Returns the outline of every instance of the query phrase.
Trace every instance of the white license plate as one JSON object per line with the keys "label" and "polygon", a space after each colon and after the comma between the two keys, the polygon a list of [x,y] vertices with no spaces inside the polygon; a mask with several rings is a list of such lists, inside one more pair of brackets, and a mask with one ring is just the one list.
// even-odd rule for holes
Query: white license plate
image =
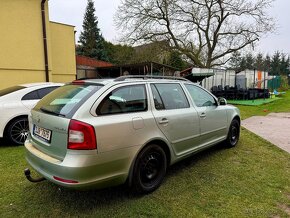
{"label": "white license plate", "polygon": [[51,131],[47,129],[34,125],[33,132],[34,135],[42,139],[47,142],[50,142],[51,138]]}

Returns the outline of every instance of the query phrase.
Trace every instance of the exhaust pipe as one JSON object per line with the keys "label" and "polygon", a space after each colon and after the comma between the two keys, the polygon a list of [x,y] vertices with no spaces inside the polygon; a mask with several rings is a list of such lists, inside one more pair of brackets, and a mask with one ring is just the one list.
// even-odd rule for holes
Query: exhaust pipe
{"label": "exhaust pipe", "polygon": [[44,177],[34,178],[31,177],[31,174],[30,169],[26,168],[24,171],[24,173],[27,179],[31,182],[35,183],[40,182],[46,180]]}

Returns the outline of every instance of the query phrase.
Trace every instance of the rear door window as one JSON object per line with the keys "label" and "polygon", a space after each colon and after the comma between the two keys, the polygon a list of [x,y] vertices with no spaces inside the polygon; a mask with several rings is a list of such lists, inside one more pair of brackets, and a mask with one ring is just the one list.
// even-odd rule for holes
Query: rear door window
{"label": "rear door window", "polygon": [[30,92],[23,96],[21,100],[36,100],[40,99],[38,95],[37,90]]}
{"label": "rear door window", "polygon": [[41,99],[46,95],[51,92],[55,89],[59,87],[60,86],[56,86],[52,87],[48,87],[39,89],[26,94],[26,95],[23,96],[21,100],[37,100]]}
{"label": "rear door window", "polygon": [[100,115],[119,114],[122,113],[131,113],[136,112],[147,111],[148,106],[147,105],[147,98],[145,85],[131,85],[129,86],[121,87],[114,90],[104,98],[98,107],[96,111],[97,114]]}
{"label": "rear door window", "polygon": [[151,84],[151,89],[152,89],[155,107],[158,110],[166,109],[167,110],[174,109],[189,108],[189,103],[182,88],[180,84],[175,83],[165,84],[161,83],[163,84]]}
{"label": "rear door window", "polygon": [[38,95],[40,99],[42,98],[54,90],[60,86],[54,86],[52,87],[43,88],[38,90],[37,91]]}
{"label": "rear door window", "polygon": [[69,84],[59,88],[47,95],[42,99],[38,103],[35,108],[35,109],[43,112],[61,116],[68,117],[72,116],[77,109],[93,94],[104,85],[84,84]]}

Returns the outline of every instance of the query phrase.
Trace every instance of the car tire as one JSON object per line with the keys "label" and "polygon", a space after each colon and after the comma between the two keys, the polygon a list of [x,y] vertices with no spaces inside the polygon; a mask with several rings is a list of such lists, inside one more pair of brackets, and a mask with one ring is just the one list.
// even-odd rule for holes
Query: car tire
{"label": "car tire", "polygon": [[18,145],[23,145],[25,141],[27,138],[29,131],[29,126],[28,119],[25,117],[18,117],[20,118],[16,118],[10,122],[6,132],[8,140],[12,143]]}
{"label": "car tire", "polygon": [[151,144],[144,148],[139,154],[137,158],[134,166],[133,173],[132,183],[134,190],[138,193],[146,194],[152,192],[158,188],[161,184],[163,180],[166,173],[167,165],[167,160],[166,155],[164,151],[159,145]]}
{"label": "car tire", "polygon": [[235,147],[237,144],[239,140],[240,134],[240,122],[236,119],[234,119],[234,121],[233,119],[229,128],[227,139],[225,141],[225,145],[230,148]]}

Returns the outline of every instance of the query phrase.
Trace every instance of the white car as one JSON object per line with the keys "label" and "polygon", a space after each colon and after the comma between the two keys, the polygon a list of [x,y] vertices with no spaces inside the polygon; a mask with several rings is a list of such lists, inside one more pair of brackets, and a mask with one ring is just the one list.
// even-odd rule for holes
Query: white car
{"label": "white car", "polygon": [[28,122],[28,115],[30,114],[30,110],[35,106],[37,102],[47,94],[64,84],[58,83],[32,83],[30,84],[24,84],[7,88],[0,91],[0,138],[4,137],[11,141],[14,144],[24,144],[28,134],[29,129]]}

